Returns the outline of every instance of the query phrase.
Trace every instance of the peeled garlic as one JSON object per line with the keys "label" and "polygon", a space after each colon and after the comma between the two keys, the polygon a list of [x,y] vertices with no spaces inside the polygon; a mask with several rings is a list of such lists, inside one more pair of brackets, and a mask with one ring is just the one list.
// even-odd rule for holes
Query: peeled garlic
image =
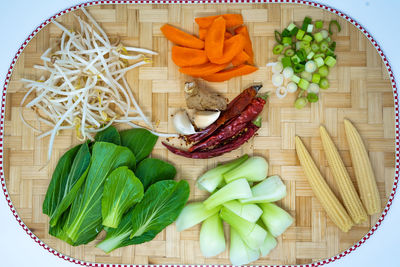
{"label": "peeled garlic", "polygon": [[184,135],[187,135],[196,133],[195,129],[190,120],[185,110],[179,110],[173,117],[173,124],[177,132]]}
{"label": "peeled garlic", "polygon": [[202,129],[207,127],[217,120],[219,117],[221,112],[219,111],[196,111],[193,113],[192,120],[198,128]]}

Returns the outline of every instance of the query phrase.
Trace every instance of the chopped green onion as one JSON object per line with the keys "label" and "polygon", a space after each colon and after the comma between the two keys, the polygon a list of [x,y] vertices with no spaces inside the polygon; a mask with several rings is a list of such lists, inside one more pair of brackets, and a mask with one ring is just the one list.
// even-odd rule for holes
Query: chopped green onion
{"label": "chopped green onion", "polygon": [[299,83],[298,84],[299,87],[304,90],[307,90],[309,85],[309,81],[308,81],[304,79],[300,79]]}
{"label": "chopped green onion", "polygon": [[295,53],[295,51],[293,49],[289,48],[285,50],[284,54],[285,56],[290,57],[294,55]]}
{"label": "chopped green onion", "polygon": [[283,66],[283,68],[290,67],[292,66],[292,62],[290,57],[283,57],[281,61]]}
{"label": "chopped green onion", "polygon": [[322,33],[320,32],[316,33],[315,32],[314,37],[315,41],[319,43],[320,42],[324,39]]}
{"label": "chopped green onion", "polygon": [[325,38],[325,39],[328,43],[331,42],[331,37],[327,36],[329,37]]}
{"label": "chopped green onion", "polygon": [[284,78],[288,78],[292,77],[292,76],[294,73],[293,69],[290,67],[285,67],[282,72],[282,73],[284,77]]}
{"label": "chopped green onion", "polygon": [[317,66],[315,62],[311,60],[309,60],[305,65],[305,71],[310,72],[308,73],[313,73],[317,68]]}
{"label": "chopped green onion", "polygon": [[302,40],[304,35],[305,35],[305,31],[301,29],[299,29],[296,35],[296,39],[301,40]]}
{"label": "chopped green onion", "polygon": [[312,76],[312,83],[316,83],[317,84],[319,83],[321,78],[320,74],[316,73],[315,72]]}
{"label": "chopped green onion", "polygon": [[290,31],[290,35],[293,36],[295,36],[299,30],[300,29],[296,27],[294,28]]}
{"label": "chopped green onion", "polygon": [[310,48],[310,42],[306,41],[305,42],[304,40],[300,42],[300,49],[301,49],[304,48],[302,49]]}
{"label": "chopped green onion", "polygon": [[294,72],[297,73],[302,72],[305,68],[306,67],[302,64],[296,64],[294,67]]}
{"label": "chopped green onion", "polygon": [[329,56],[325,58],[324,62],[327,66],[332,67],[336,64],[336,59],[331,56]]}
{"label": "chopped green onion", "polygon": [[[320,89],[318,84],[316,83],[311,83],[308,89],[309,94],[310,93],[314,93],[317,94],[319,93],[319,89]],[[308,100],[311,102],[313,101]]]}
{"label": "chopped green onion", "polygon": [[311,60],[313,57],[315,53],[311,51],[311,52],[308,53],[307,58],[309,60]]}
{"label": "chopped green onion", "polygon": [[281,54],[282,50],[283,52],[284,46],[280,44],[275,46],[274,46],[273,50],[273,54]]}
{"label": "chopped green onion", "polygon": [[290,23],[287,28],[290,32],[291,31],[297,26],[293,23]]}
{"label": "chopped green onion", "polygon": [[311,48],[313,52],[317,52],[319,49],[319,45],[316,43],[312,43],[311,46]]}
{"label": "chopped green onion", "polygon": [[323,39],[325,39],[329,37],[329,35],[327,30],[321,30],[320,32],[322,35]]}
{"label": "chopped green onion", "polygon": [[324,65],[325,66],[321,66],[318,70],[318,72],[321,76],[322,77],[327,77],[329,73],[329,71],[328,67]]}
{"label": "chopped green onion", "polygon": [[295,75],[294,74],[291,78],[291,81],[295,82],[297,85],[299,83],[301,79],[299,79],[301,78]]}
{"label": "chopped green onion", "polygon": [[304,49],[307,55],[311,52],[312,52],[311,47],[305,47]]}
{"label": "chopped green onion", "polygon": [[307,31],[308,33],[312,33],[314,26],[313,24],[309,24],[307,27]]}
{"label": "chopped green onion", "polygon": [[329,88],[329,83],[327,79],[326,78],[322,78],[319,83],[319,86],[321,89],[325,89]]}
{"label": "chopped green onion", "polygon": [[298,98],[295,102],[294,105],[296,109],[301,109],[306,106],[308,102],[307,98],[303,97]]}
{"label": "chopped green onion", "polygon": [[275,30],[274,35],[275,35],[275,39],[277,42],[277,43],[281,44],[282,42],[282,37],[281,33]]}
{"label": "chopped green onion", "polygon": [[297,64],[301,62],[301,61],[297,54],[293,56],[292,55],[291,60],[293,64]]}
{"label": "chopped green onion", "polygon": [[300,49],[296,52],[297,57],[298,56],[300,60],[300,61],[304,61],[306,59],[307,53],[306,54],[305,49],[302,48]]}
{"label": "chopped green onion", "polygon": [[306,31],[308,26],[312,21],[312,19],[308,17],[305,17],[303,21],[302,28],[303,31]]}
{"label": "chopped green onion", "polygon": [[302,40],[307,42],[311,42],[313,38],[312,37],[311,35],[308,34],[304,35],[304,36]]}
{"label": "chopped green onion", "polygon": [[297,91],[297,84],[293,82],[289,82],[287,86],[287,90],[288,92],[293,93]]}
{"label": "chopped green onion", "polygon": [[323,53],[324,52],[329,48],[329,45],[327,41],[322,41],[324,42],[321,42],[320,47],[320,49]]}
{"label": "chopped green onion", "polygon": [[284,37],[290,37],[291,35],[290,36],[290,31],[288,29],[284,29],[282,32],[281,36]]}
{"label": "chopped green onion", "polygon": [[333,58],[337,58],[336,57],[333,51],[329,48],[328,48],[326,52],[325,51],[326,56],[332,56]]}
{"label": "chopped green onion", "polygon": [[325,55],[323,53],[319,53],[314,55],[314,59],[319,58],[317,57],[325,58]]}
{"label": "chopped green onion", "polygon": [[317,57],[317,59],[314,55],[314,60],[317,65],[317,67],[320,67],[324,65],[324,59],[321,57]]}
{"label": "chopped green onion", "polygon": [[319,101],[317,100],[319,99],[317,94],[313,93],[308,93],[307,96],[307,100],[312,103],[315,102]]}
{"label": "chopped green onion", "polygon": [[300,76],[302,76],[300,77],[308,81],[309,82],[311,82],[312,78],[312,74],[311,73],[306,71],[302,71]]}
{"label": "chopped green onion", "polygon": [[315,27],[318,29],[323,28],[323,21],[320,20],[315,22]]}
{"label": "chopped green onion", "polygon": [[292,38],[290,37],[283,37],[282,40],[282,44],[286,46],[291,45],[292,43]]}
{"label": "chopped green onion", "polygon": [[332,51],[334,51],[336,47],[336,42],[332,42],[329,47]]}
{"label": "chopped green onion", "polygon": [[338,28],[337,29],[339,33],[341,31],[341,27],[337,20],[331,20],[329,24],[329,34],[333,35],[331,34],[333,34],[332,30],[332,26],[334,25]]}

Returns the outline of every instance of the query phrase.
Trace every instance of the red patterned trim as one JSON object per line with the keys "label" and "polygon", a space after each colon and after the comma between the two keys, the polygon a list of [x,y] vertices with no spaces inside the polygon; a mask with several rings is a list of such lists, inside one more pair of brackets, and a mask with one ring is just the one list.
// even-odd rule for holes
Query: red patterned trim
{"label": "red patterned trim", "polygon": [[[144,265],[127,265],[105,264],[82,261],[65,255],[51,248],[32,233],[28,227],[23,222],[17,213],[11,201],[6,187],[3,169],[3,149],[4,127],[4,121],[6,94],[11,75],[17,60],[28,43],[43,27],[47,25],[60,16],[83,7],[95,5],[108,4],[206,4],[237,3],[288,3],[301,4],[319,8],[336,14],[345,19],[358,28],[370,41],[374,45],[386,66],[389,74],[393,89],[395,113],[396,136],[395,140],[396,148],[395,177],[393,187],[387,204],[376,224],[371,229],[363,238],[350,248],[331,258],[300,266],[309,267],[321,266],[339,259],[354,251],[369,239],[372,234],[378,229],[388,212],[392,204],[396,192],[399,179],[400,156],[399,115],[399,102],[396,84],[394,74],[388,61],[382,50],[378,44],[365,28],[350,17],[340,11],[325,5],[311,1],[295,0],[196,0],[106,0],[103,1],[93,1],[74,6],[64,10],[46,20],[31,33],[21,46],[13,59],[5,79],[1,101],[0,138],[0,179],[6,200],[11,210],[17,221],[30,237],[41,246],[48,251],[56,256],[70,262],[84,266],[105,267],[121,267],[125,266],[136,267],[140,267]],[[183,267],[189,265],[173,265],[177,267]],[[173,266],[171,265],[152,265],[155,266]],[[215,265],[204,265],[208,267]],[[196,267],[201,265],[193,265]]]}

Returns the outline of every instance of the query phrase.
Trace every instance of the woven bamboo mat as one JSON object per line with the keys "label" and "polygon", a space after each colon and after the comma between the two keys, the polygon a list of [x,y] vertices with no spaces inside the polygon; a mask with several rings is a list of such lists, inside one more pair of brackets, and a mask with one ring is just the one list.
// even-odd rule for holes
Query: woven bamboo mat
{"label": "woven bamboo mat", "polygon": [[[170,116],[176,109],[185,105],[183,95],[183,83],[191,78],[180,74],[170,58],[171,44],[161,35],[160,26],[167,22],[191,32],[198,33],[193,17],[225,13],[241,13],[250,31],[256,58],[260,70],[253,74],[218,84],[199,83],[222,93],[231,99],[254,81],[263,81],[264,90],[272,90],[271,71],[264,65],[274,59],[271,50],[275,42],[273,35],[274,29],[282,29],[293,21],[300,23],[306,15],[316,19],[330,20],[334,18],[339,20],[343,30],[336,36],[338,64],[331,72],[329,78],[331,87],[320,95],[320,101],[299,111],[293,108],[294,95],[290,95],[280,101],[273,93],[264,116],[263,126],[257,137],[240,149],[215,159],[205,160],[190,160],[168,153],[158,142],[152,155],[171,161],[178,169],[177,179],[187,179],[191,186],[191,200],[202,200],[207,195],[194,186],[195,178],[204,171],[222,161],[229,160],[244,153],[261,155],[267,158],[270,164],[270,174],[280,174],[287,186],[288,196],[279,203],[295,217],[295,223],[278,240],[278,246],[270,255],[253,263],[258,265],[277,264],[302,264],[333,256],[351,246],[365,235],[376,222],[378,215],[372,217],[366,223],[353,227],[349,233],[341,233],[326,215],[307,183],[294,150],[294,135],[301,136],[332,187],[336,190],[323,153],[318,127],[321,123],[325,125],[336,143],[352,177],[354,176],[344,131],[343,118],[350,118],[360,131],[368,147],[378,182],[383,208],[391,191],[394,175],[394,114],[392,90],[387,71],[374,47],[354,26],[333,14],[314,8],[296,5],[267,4],[263,5],[222,4],[218,5],[114,5],[96,6],[87,8],[110,36],[119,37],[124,44],[153,49],[159,52],[152,65],[133,70],[127,74],[129,82],[146,113],[159,123],[159,131],[173,132]],[[174,225],[169,226],[152,241],[144,244],[122,248],[107,255],[94,246],[98,240],[84,246],[73,247],[48,235],[48,217],[42,214],[42,204],[52,172],[60,156],[77,141],[71,132],[61,132],[56,139],[51,161],[46,166],[47,138],[37,140],[33,132],[23,125],[19,117],[19,104],[25,92],[22,84],[19,80],[24,77],[38,80],[41,73],[33,69],[33,65],[40,63],[39,57],[49,46],[54,45],[61,33],[55,25],[48,25],[27,46],[17,62],[7,94],[5,126],[5,175],[10,196],[18,213],[28,227],[43,241],[60,252],[78,259],[103,263],[148,264],[229,264],[228,250],[216,257],[207,259],[201,255],[198,241],[199,225],[178,234]],[[71,13],[57,19],[63,24],[69,27],[77,26]],[[29,121],[35,124],[35,118],[29,110],[24,113]]]}

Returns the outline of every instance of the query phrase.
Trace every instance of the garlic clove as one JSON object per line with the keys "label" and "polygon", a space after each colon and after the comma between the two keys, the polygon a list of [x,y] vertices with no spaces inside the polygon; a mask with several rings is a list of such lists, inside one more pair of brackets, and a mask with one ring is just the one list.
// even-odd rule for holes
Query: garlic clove
{"label": "garlic clove", "polygon": [[202,129],[207,127],[217,120],[219,118],[221,111],[196,111],[193,115],[192,119],[194,123],[198,128]]}
{"label": "garlic clove", "polygon": [[173,124],[177,132],[184,135],[188,135],[196,133],[195,129],[190,120],[185,110],[179,110],[173,117]]}

